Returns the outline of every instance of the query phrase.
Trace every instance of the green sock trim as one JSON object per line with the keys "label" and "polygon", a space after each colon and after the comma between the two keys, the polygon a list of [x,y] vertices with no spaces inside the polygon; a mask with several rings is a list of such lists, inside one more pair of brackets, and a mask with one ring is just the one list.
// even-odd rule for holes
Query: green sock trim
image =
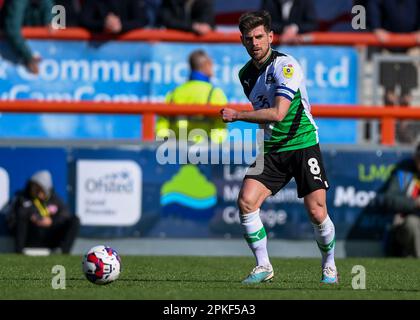
{"label": "green sock trim", "polygon": [[257,241],[262,240],[265,236],[266,238],[266,232],[264,227],[261,228],[261,229],[256,232],[249,234],[245,234],[244,236],[247,242],[249,243],[253,243]]}
{"label": "green sock trim", "polygon": [[326,252],[327,252],[334,248],[335,246],[335,236],[332,241],[329,243],[325,245],[321,244],[317,242],[318,246],[319,247],[321,251]]}

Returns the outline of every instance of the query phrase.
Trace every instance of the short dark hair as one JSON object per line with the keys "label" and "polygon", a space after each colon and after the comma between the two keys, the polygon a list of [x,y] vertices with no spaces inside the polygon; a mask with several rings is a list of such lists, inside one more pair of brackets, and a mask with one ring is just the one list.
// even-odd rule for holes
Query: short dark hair
{"label": "short dark hair", "polygon": [[209,59],[210,59],[208,55],[204,50],[200,49],[199,49],[192,52],[189,57],[189,63],[191,70],[197,71],[195,70],[200,70],[203,64],[203,62],[208,60]]}
{"label": "short dark hair", "polygon": [[270,13],[264,10],[259,11],[249,12],[248,12],[241,15],[239,19],[239,27],[241,34],[244,34],[259,26],[263,25],[265,30],[267,33],[271,31],[271,17]]}

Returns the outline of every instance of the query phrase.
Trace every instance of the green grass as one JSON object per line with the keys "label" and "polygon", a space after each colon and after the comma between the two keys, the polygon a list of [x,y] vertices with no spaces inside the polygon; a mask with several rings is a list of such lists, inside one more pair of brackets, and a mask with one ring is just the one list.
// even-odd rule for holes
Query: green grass
{"label": "green grass", "polygon": [[[273,282],[259,285],[242,285],[240,282],[253,267],[254,259],[245,257],[162,257],[128,256],[122,257],[123,269],[119,280],[106,286],[94,285],[87,281],[81,271],[81,257],[55,255],[47,257],[32,257],[13,255],[0,255],[0,299],[151,299],[155,300],[166,299],[180,299],[193,300],[210,299],[243,300],[258,299],[270,300],[275,299],[420,299],[420,261],[413,259],[374,259],[360,258],[337,259],[337,264],[340,274],[340,285],[319,286],[320,268],[318,259],[287,259],[273,258],[272,261],[276,276]],[[366,290],[356,290],[352,289],[352,269],[354,265],[363,265],[366,270]],[[63,265],[66,270],[66,290],[53,290],[51,284],[54,275],[51,271],[54,265]]]}

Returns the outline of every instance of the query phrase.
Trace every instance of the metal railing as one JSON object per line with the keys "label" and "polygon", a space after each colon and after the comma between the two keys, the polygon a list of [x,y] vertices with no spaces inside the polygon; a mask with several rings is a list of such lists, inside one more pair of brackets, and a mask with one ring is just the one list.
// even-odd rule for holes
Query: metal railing
{"label": "metal railing", "polygon": [[[155,115],[194,115],[201,114],[211,116],[219,115],[220,108],[198,105],[169,105],[162,103],[151,103],[143,102],[129,103],[80,101],[76,102],[20,100],[14,101],[2,100],[0,104],[0,111],[18,113],[24,112],[37,113],[77,113],[116,114],[143,114],[142,136],[144,141],[151,141],[155,139]],[[23,36],[32,39],[103,41],[107,40],[156,42],[163,41],[211,43],[240,43],[240,32],[213,32],[200,36],[187,32],[162,29],[140,29],[117,35],[108,35],[94,34],[83,28],[68,28],[64,30],[52,30],[42,27],[23,28]],[[385,145],[395,145],[395,119],[420,119],[420,108],[412,107],[411,108],[395,106],[388,108],[380,106],[346,105],[314,105],[311,112],[315,117],[334,118],[377,119],[381,120],[381,143]],[[414,47],[419,45],[419,38],[412,34],[391,34],[387,42],[381,42],[373,33],[357,32],[316,32],[301,35],[297,44],[328,45],[350,45],[358,47],[376,46],[381,47]],[[248,104],[230,104],[229,107],[241,110],[248,110],[252,107]],[[281,44],[281,36],[275,35],[273,44]]]}
{"label": "metal railing", "polygon": [[[17,100],[13,101],[0,101],[0,112],[25,113],[68,113],[91,114],[134,114],[143,115],[142,120],[142,133],[140,133],[144,141],[155,141],[155,115],[191,115],[220,116],[221,107],[202,105],[184,105],[160,103],[138,102],[129,103],[115,102],[103,102],[81,101],[76,102],[54,101]],[[381,122],[381,143],[385,145],[395,145],[395,119],[420,119],[420,108],[409,108],[401,106],[395,106],[391,108],[380,106],[331,105],[313,105],[311,112],[314,117],[331,118],[379,119]],[[251,104],[230,104],[226,106],[238,110],[252,110]]]}
{"label": "metal railing", "polygon": [[[148,41],[155,42],[164,41],[187,42],[222,43],[240,43],[240,32],[221,32],[214,31],[204,35],[196,35],[190,32],[162,29],[139,29],[116,35],[94,34],[83,28],[69,28],[61,30],[53,30],[43,27],[29,27],[23,29],[22,33],[25,38],[37,39],[76,40],[106,40],[129,41]],[[365,32],[314,32],[300,35],[297,44],[328,45],[343,45],[366,46],[393,47],[414,47],[420,45],[420,40],[413,34],[399,34],[391,33],[388,40],[384,42],[380,41],[373,33]],[[282,43],[280,35],[274,35],[274,45]]]}

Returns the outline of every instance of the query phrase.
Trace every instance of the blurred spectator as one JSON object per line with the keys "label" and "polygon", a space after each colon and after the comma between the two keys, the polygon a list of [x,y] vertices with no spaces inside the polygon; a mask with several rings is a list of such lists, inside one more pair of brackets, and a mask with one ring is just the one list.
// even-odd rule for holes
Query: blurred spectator
{"label": "blurred spectator", "polygon": [[25,26],[47,26],[51,23],[53,0],[7,0],[4,4],[4,31],[8,41],[17,54],[19,59],[22,59],[29,72],[36,74],[39,74],[39,65],[41,58],[33,53],[22,35],[21,28]]}
{"label": "blurred spectator", "polygon": [[157,25],[157,21],[159,13],[160,7],[162,0],[145,0],[148,20],[149,21],[148,26],[153,27],[154,27]]}
{"label": "blurred spectator", "polygon": [[159,24],[169,29],[175,29],[193,32],[199,35],[204,35],[214,29],[214,5],[212,0],[162,0],[160,9]]}
{"label": "blurred spectator", "polygon": [[75,27],[80,26],[80,17],[82,5],[82,0],[54,0],[55,5],[61,5],[65,8],[66,16],[66,27]]}
{"label": "blurred spectator", "polygon": [[384,191],[384,203],[387,209],[395,213],[393,224],[391,228],[390,237],[387,250],[389,255],[396,256],[410,256],[420,258],[420,143],[416,149],[413,158],[402,162],[396,167]]}
{"label": "blurred spectator", "polygon": [[[194,50],[189,57],[189,62],[191,71],[190,76],[188,81],[167,94],[166,99],[166,103],[185,104],[206,104],[222,106],[227,104],[227,99],[223,91],[219,88],[213,86],[210,81],[211,77],[214,75],[212,59],[202,50]],[[193,129],[200,129],[204,130],[213,143],[222,143],[227,135],[226,125],[219,117],[209,118],[202,116],[194,116],[187,119],[181,117],[159,118],[157,124],[157,136],[162,137],[170,136],[168,129],[172,130],[178,137],[179,129],[185,129],[188,133]],[[193,137],[194,142],[201,142],[203,138],[198,135]]]}
{"label": "blurred spectator", "polygon": [[[420,41],[420,1],[416,0],[371,0],[367,2],[367,9],[368,23],[379,40],[385,44],[388,41],[390,33],[414,33]],[[418,81],[417,68],[413,63],[407,62],[389,62],[380,64],[380,83],[384,88],[384,92],[383,103],[387,106],[397,105],[406,106],[411,105],[412,97],[411,91],[418,86]],[[409,121],[400,121],[397,126],[397,138],[400,142],[411,143],[416,139],[416,134],[409,133]],[[386,50],[390,53],[407,53],[407,48],[390,48]]]}
{"label": "blurred spectator", "polygon": [[25,247],[46,247],[51,249],[60,248],[63,254],[69,254],[78,231],[79,225],[79,221],[77,217],[71,214],[65,204],[54,191],[52,179],[51,175],[49,171],[43,170],[35,173],[28,181],[26,187],[23,191],[19,191],[12,200],[7,217],[8,226],[15,238],[15,249],[16,253],[23,253]]}
{"label": "blurred spectator", "polygon": [[299,34],[315,31],[318,29],[318,26],[315,8],[314,4],[312,0],[263,0],[262,3],[261,9],[270,12],[272,19],[272,28],[274,32],[281,35],[282,42],[288,43],[291,42],[296,42]]}
{"label": "blurred spectator", "polygon": [[84,0],[83,3],[81,17],[81,25],[92,31],[101,33],[116,34],[123,33],[135,29],[142,28],[148,24],[148,19],[145,1],[141,0]]}
{"label": "blurred spectator", "polygon": [[0,10],[3,8],[5,0],[0,0]]}

